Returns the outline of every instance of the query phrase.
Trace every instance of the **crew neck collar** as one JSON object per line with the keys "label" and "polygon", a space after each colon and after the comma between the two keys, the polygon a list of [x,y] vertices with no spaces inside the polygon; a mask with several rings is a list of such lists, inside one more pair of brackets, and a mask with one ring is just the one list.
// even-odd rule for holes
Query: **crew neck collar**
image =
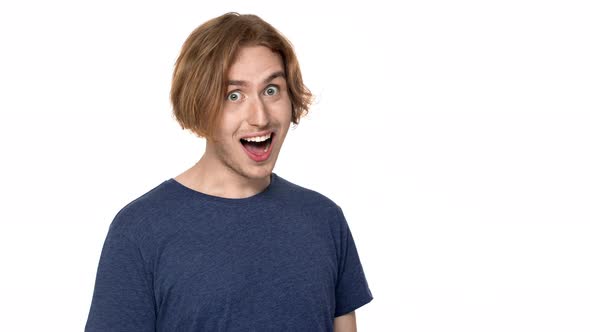
{"label": "crew neck collar", "polygon": [[276,186],[277,176],[274,172],[271,172],[271,180],[269,185],[264,189],[260,192],[251,196],[243,198],[229,198],[207,194],[193,189],[186,186],[182,184],[173,178],[169,178],[166,182],[168,182],[180,191],[196,198],[202,199],[204,200],[230,204],[241,204],[246,203],[260,199],[267,195],[271,191],[274,186]]}

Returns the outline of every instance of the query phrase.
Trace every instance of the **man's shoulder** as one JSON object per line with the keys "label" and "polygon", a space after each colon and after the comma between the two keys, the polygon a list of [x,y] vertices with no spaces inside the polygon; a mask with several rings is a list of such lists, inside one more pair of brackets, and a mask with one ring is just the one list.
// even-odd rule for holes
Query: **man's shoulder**
{"label": "man's shoulder", "polygon": [[292,204],[294,204],[306,208],[318,208],[322,209],[331,208],[339,208],[339,206],[330,198],[324,194],[310,187],[300,185],[279,177],[281,184],[281,190],[285,200]]}
{"label": "man's shoulder", "polygon": [[110,226],[110,229],[131,237],[140,237],[147,230],[151,228],[152,221],[161,218],[162,215],[173,209],[169,205],[174,202],[169,197],[168,192],[165,186],[169,180],[166,180],[137,196],[123,205],[116,214]]}

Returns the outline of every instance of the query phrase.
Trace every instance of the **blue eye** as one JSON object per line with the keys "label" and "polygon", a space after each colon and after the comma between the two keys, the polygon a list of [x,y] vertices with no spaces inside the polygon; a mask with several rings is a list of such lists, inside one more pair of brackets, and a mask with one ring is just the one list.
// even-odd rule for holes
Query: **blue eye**
{"label": "blue eye", "polygon": [[266,95],[273,96],[279,93],[279,88],[277,86],[273,85],[266,87],[264,94]]}
{"label": "blue eye", "polygon": [[241,99],[242,99],[242,94],[238,91],[232,91],[234,92],[230,92],[227,96],[226,99],[230,101],[237,101]]}

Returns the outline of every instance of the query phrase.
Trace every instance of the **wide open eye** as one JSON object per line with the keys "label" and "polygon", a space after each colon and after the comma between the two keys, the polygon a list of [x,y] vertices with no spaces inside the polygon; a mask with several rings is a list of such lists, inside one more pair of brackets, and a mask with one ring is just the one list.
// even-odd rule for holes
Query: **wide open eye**
{"label": "wide open eye", "polygon": [[237,91],[232,91],[227,95],[226,100],[231,101],[237,101],[244,98],[241,92]]}
{"label": "wide open eye", "polygon": [[265,95],[273,96],[279,93],[279,89],[278,86],[274,85],[271,85],[267,87],[264,92]]}

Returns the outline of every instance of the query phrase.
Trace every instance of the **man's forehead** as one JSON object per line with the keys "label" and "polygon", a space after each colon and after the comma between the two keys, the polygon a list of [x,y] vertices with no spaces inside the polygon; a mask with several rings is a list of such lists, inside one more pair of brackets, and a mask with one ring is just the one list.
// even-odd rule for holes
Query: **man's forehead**
{"label": "man's forehead", "polygon": [[[280,70],[276,70],[274,71],[270,74],[265,77],[262,81],[263,84],[266,84],[278,78],[282,78],[286,80],[286,76],[283,70],[282,69]],[[246,86],[255,82],[249,82],[248,80],[236,79],[230,77],[227,82],[228,87],[229,86]]]}
{"label": "man's forehead", "polygon": [[263,45],[252,45],[248,46],[240,46],[227,72],[227,81],[232,83],[255,84],[266,82],[270,79],[271,80],[281,76],[270,77],[279,72],[283,72],[282,77],[285,77],[284,72],[285,68],[282,57],[280,54]]}

